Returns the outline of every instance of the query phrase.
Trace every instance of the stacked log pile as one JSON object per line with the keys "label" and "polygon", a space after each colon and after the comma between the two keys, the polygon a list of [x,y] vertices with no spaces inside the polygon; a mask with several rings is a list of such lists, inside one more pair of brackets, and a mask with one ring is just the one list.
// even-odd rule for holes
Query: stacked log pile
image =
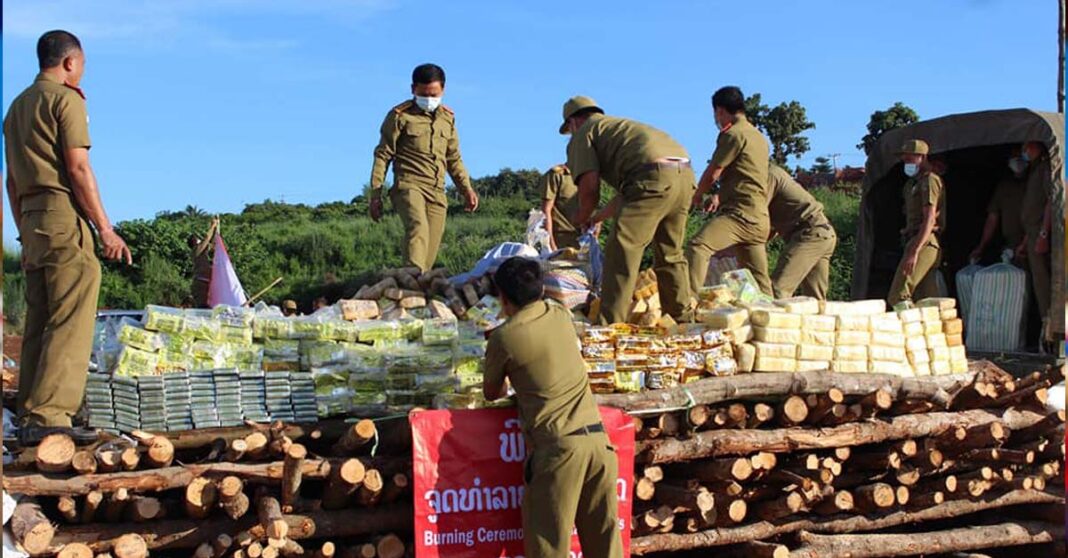
{"label": "stacked log pile", "polygon": [[117,438],[79,451],[66,435],[50,435],[35,449],[25,451],[13,465],[5,468],[4,491],[23,495],[12,520],[12,532],[16,540],[30,555],[141,557],[149,555],[172,556],[262,558],[304,556],[380,558],[402,558],[412,552],[411,464],[409,423],[404,417],[392,420],[324,423],[318,427],[250,424],[247,428],[194,431],[168,436],[135,432],[136,446]]}
{"label": "stacked log pile", "polygon": [[464,316],[468,309],[477,305],[492,290],[489,276],[478,277],[462,285],[454,285],[449,281],[447,271],[443,268],[437,268],[423,273],[418,267],[384,270],[378,282],[363,287],[353,296],[353,300],[340,301],[346,319],[372,319],[380,317],[384,319],[402,319],[412,310],[429,306],[435,317],[453,317]]}
{"label": "stacked log pile", "polygon": [[[968,375],[907,379],[879,375],[757,374],[716,379],[660,392],[604,396],[601,402],[622,407],[634,414],[638,435],[632,549],[634,555],[685,552],[714,546],[738,556],[850,556],[854,558],[960,552],[1023,545],[1045,545],[1035,556],[1063,556],[1064,462],[1064,412],[1047,408],[1047,388],[1063,379],[1062,369],[1051,369],[1016,379],[988,364]],[[1049,522],[1023,513],[1044,506],[1058,510]]]}

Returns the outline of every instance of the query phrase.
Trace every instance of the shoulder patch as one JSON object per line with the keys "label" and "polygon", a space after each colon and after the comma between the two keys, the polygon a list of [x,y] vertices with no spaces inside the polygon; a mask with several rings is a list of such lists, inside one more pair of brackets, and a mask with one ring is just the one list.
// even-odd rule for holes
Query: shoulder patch
{"label": "shoulder patch", "polygon": [[405,111],[413,105],[413,100],[407,100],[393,107],[392,111],[399,113]]}
{"label": "shoulder patch", "polygon": [[552,167],[551,172],[558,174],[570,174],[569,170],[565,164],[559,164]]}

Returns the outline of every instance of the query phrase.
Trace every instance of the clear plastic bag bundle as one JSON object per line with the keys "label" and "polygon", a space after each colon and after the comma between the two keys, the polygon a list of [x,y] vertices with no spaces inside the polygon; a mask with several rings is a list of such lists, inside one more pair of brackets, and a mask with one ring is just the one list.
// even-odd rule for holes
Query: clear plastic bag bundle
{"label": "clear plastic bag bundle", "polygon": [[123,348],[118,357],[114,375],[132,377],[146,375],[156,375],[158,372],[158,354],[145,351],[128,346]]}
{"label": "clear plastic bag bundle", "polygon": [[772,303],[773,299],[762,292],[751,271],[744,268],[742,269],[736,269],[722,274],[720,283],[727,286],[731,291],[734,296],[735,300],[746,303],[761,302]]}
{"label": "clear plastic bag bundle", "polygon": [[121,343],[128,346],[145,351],[152,352],[156,352],[165,345],[159,334],[142,328],[136,325],[125,323],[120,329],[118,338]]}
{"label": "clear plastic bag bundle", "polygon": [[145,311],[144,325],[147,330],[168,333],[178,333],[182,332],[185,326],[185,319],[182,310],[175,308],[152,305],[147,305]]}
{"label": "clear plastic bag bundle", "polygon": [[459,336],[456,320],[451,318],[434,318],[423,322],[422,336],[422,340],[425,345],[451,345]]}
{"label": "clear plastic bag bundle", "polygon": [[212,317],[225,326],[241,328],[251,328],[253,324],[255,316],[255,312],[252,308],[230,306],[226,305],[217,305],[212,311]]}

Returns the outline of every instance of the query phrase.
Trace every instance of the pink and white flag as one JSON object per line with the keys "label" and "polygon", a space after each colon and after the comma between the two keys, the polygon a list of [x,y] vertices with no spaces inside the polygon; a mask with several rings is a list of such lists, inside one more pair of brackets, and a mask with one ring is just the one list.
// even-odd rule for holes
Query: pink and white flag
{"label": "pink and white flag", "polygon": [[247,301],[247,296],[239,280],[220,233],[215,235],[215,248],[213,261],[212,278],[210,284],[208,300],[209,306],[214,307],[221,304],[233,306],[243,306]]}

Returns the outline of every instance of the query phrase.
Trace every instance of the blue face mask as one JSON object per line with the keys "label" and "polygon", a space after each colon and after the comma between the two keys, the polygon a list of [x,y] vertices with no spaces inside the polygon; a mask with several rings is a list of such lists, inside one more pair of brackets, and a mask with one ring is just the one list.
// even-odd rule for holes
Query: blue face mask
{"label": "blue face mask", "polygon": [[1021,154],[1020,158],[1026,163],[1031,161],[1029,154],[1025,149]]}

